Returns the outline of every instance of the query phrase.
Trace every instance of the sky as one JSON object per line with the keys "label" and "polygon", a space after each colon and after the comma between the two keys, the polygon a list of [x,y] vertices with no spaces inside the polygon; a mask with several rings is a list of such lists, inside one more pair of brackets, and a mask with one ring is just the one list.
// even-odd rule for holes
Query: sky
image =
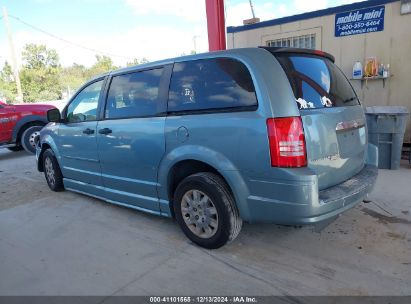
{"label": "sky", "polygon": [[[60,61],[63,66],[69,66],[75,63],[91,66],[95,61],[95,54],[110,56],[116,65],[123,66],[134,58],[145,58],[152,61],[188,54],[194,49],[198,52],[206,52],[208,48],[205,6],[205,0],[57,0],[2,0],[0,5],[7,9],[18,61],[21,65],[21,50],[26,43],[44,44],[49,48],[56,49],[60,57]],[[255,15],[263,21],[360,1],[356,0],[253,0]],[[252,17],[248,0],[225,0],[226,18],[226,26],[235,26],[242,25],[242,21]],[[10,62],[10,50],[4,23],[0,19],[0,67],[6,60]]]}

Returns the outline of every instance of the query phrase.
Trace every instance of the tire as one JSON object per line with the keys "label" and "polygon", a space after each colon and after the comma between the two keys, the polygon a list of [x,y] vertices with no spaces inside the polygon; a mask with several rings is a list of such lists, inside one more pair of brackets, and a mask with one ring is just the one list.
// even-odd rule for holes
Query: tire
{"label": "tire", "polygon": [[233,197],[228,188],[224,180],[219,176],[215,174],[207,172],[203,172],[187,176],[178,186],[175,192],[173,206],[176,219],[184,233],[191,241],[202,247],[209,249],[216,249],[234,240],[238,235],[242,226],[242,222]]}
{"label": "tire", "polygon": [[40,130],[44,127],[39,125],[29,126],[22,134],[21,139],[21,144],[25,151],[26,151],[33,154],[36,152],[36,146],[34,140],[35,137],[40,134]]}
{"label": "tire", "polygon": [[63,178],[59,165],[55,156],[52,150],[51,149],[47,149],[43,154],[43,163],[44,173],[47,183],[49,187],[52,191],[59,192],[64,190]]}
{"label": "tire", "polygon": [[23,150],[23,147],[19,146],[21,145],[17,145],[13,147],[8,147],[7,149],[13,152],[17,152]]}

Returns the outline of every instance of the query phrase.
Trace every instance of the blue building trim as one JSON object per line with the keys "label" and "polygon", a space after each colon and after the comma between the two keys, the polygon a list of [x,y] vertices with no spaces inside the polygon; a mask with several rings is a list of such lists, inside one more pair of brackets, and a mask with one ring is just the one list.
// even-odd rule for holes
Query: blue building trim
{"label": "blue building trim", "polygon": [[271,20],[260,22],[255,24],[239,26],[233,26],[227,27],[227,33],[233,33],[245,31],[260,28],[288,23],[298,21],[330,15],[344,12],[354,10],[376,6],[399,1],[401,0],[369,0],[367,1],[359,2],[351,4],[339,6],[311,12],[290,16]]}

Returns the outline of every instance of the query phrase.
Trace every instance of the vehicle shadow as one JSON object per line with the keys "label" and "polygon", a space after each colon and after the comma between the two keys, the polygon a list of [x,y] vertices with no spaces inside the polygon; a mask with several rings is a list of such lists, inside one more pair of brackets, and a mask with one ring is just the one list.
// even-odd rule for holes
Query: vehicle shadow
{"label": "vehicle shadow", "polygon": [[0,161],[16,159],[30,156],[34,156],[34,154],[30,154],[23,150],[21,151],[15,152],[4,149],[6,151],[0,151]]}

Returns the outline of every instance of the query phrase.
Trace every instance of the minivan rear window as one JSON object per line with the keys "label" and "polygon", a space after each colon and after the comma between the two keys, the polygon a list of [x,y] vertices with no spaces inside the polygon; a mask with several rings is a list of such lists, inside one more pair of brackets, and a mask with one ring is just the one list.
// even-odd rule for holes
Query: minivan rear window
{"label": "minivan rear window", "polygon": [[275,55],[279,61],[287,75],[295,95],[296,101],[300,109],[326,108],[329,107],[341,107],[358,105],[359,101],[354,90],[348,80],[342,72],[332,61],[327,58],[306,54],[280,53]]}
{"label": "minivan rear window", "polygon": [[257,100],[254,85],[250,73],[245,65],[237,60],[229,58],[212,58],[182,62],[174,64],[169,93],[168,108],[168,112],[182,112],[205,111],[210,112],[225,110],[246,110],[251,108],[256,109],[257,105]]}

